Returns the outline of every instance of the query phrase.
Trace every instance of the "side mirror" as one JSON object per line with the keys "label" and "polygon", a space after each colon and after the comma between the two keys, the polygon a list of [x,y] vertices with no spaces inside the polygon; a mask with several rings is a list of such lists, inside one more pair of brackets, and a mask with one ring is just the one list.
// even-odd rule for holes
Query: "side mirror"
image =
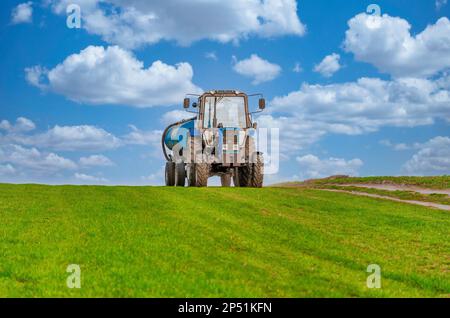
{"label": "side mirror", "polygon": [[264,110],[266,106],[265,100],[266,99],[263,98],[259,99],[259,108],[260,110]]}
{"label": "side mirror", "polygon": [[258,123],[254,122],[253,121],[252,128],[256,130],[258,125],[256,124]]}
{"label": "side mirror", "polygon": [[190,104],[190,100],[189,98],[185,98],[184,100],[183,107],[185,108],[189,108]]}

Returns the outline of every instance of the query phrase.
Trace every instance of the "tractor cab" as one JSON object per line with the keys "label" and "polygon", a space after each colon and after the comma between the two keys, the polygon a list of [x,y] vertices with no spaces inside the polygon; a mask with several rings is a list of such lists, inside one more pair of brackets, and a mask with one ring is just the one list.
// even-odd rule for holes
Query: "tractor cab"
{"label": "tractor cab", "polygon": [[[198,103],[193,103],[192,107],[199,107],[198,116],[199,123],[203,129],[218,128],[227,128],[244,129],[253,128],[251,120],[251,114],[249,110],[248,99],[249,99],[247,94],[233,90],[218,90],[216,91],[209,91],[198,97]],[[259,101],[259,107],[261,111],[265,108],[265,101],[262,97]],[[184,102],[184,107],[189,109],[190,103],[189,98],[186,98]]]}

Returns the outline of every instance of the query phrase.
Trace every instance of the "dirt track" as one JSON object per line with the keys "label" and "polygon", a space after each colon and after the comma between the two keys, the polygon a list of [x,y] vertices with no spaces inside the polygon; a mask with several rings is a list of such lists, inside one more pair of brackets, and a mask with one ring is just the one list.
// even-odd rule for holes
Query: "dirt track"
{"label": "dirt track", "polygon": [[394,191],[412,191],[423,194],[434,194],[432,193],[441,194],[445,194],[449,196],[450,196],[450,189],[429,189],[418,187],[412,186],[408,186],[389,184],[341,184],[338,186],[347,187],[359,187],[377,189],[381,190]]}
{"label": "dirt track", "polygon": [[[430,207],[442,210],[450,211],[450,206],[446,205],[429,202],[418,201],[412,200],[404,200],[391,197],[374,194],[352,191],[339,190],[329,189],[320,189],[320,190],[333,192],[346,193],[354,195],[364,196],[376,198],[389,200],[393,201],[406,203]],[[432,192],[430,193],[434,193],[436,192]]]}

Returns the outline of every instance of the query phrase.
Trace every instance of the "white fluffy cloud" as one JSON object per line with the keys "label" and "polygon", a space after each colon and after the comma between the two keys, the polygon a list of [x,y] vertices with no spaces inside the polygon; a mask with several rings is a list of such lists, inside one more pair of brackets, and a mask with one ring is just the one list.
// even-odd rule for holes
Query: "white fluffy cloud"
{"label": "white fluffy cloud", "polygon": [[144,131],[139,129],[133,125],[129,125],[132,131],[126,135],[122,137],[124,143],[134,145],[147,145],[156,147],[160,145],[161,141],[162,131],[158,130]]}
{"label": "white fluffy cloud", "polygon": [[12,10],[11,17],[11,22],[14,24],[27,23],[31,23],[32,21],[32,16],[33,12],[32,3],[31,1],[27,1],[29,2],[19,4]]}
{"label": "white fluffy cloud", "polygon": [[327,133],[326,127],[321,123],[308,120],[300,120],[296,117],[278,116],[266,115],[257,116],[256,120],[259,128],[278,128],[280,137],[279,143],[279,147],[282,157],[286,158],[290,154],[295,153],[318,141],[323,136]]}
{"label": "white fluffy cloud", "polygon": [[85,157],[81,157],[79,161],[80,165],[84,167],[98,167],[113,166],[114,164],[109,158],[103,155],[90,155],[92,156]]}
{"label": "white fluffy cloud", "polygon": [[165,173],[165,169],[164,166],[162,166],[155,172],[148,174],[150,175],[145,176],[141,176],[141,180],[145,183],[148,184],[148,183],[155,186],[160,186],[164,184]]}
{"label": "white fluffy cloud", "polygon": [[450,67],[450,20],[445,17],[441,18],[434,24],[429,26],[420,33],[414,36],[410,33],[411,25],[405,20],[398,17],[392,17],[388,15],[379,16],[360,14],[348,21],[349,28],[346,33],[344,44],[345,50],[354,54],[357,60],[370,63],[377,67],[380,71],[391,74],[397,77],[424,77],[433,75]]}
{"label": "white fluffy cloud", "polygon": [[16,123],[15,124],[11,124],[10,122],[6,120],[2,120],[0,123],[0,130],[3,130],[9,133],[14,133],[25,132],[29,131],[34,130],[36,126],[35,126],[34,122],[28,119],[23,117],[20,117],[16,119]]}
{"label": "white fluffy cloud", "polygon": [[325,124],[328,131],[333,133],[356,134],[375,131],[383,126],[412,127],[421,125],[432,124],[436,118],[444,119],[450,122],[450,82],[447,77],[436,81],[421,79],[398,79],[391,82],[373,78],[362,78],[355,82],[326,85],[315,85],[303,84],[300,90],[292,92],[285,96],[274,98],[269,109],[272,113],[281,112],[285,114],[289,114],[298,121],[312,121]]}
{"label": "white fluffy cloud", "polygon": [[413,127],[432,124],[438,119],[450,121],[450,77],[444,77],[436,80],[416,79],[406,78],[389,81],[373,78],[362,78],[355,82],[324,85],[317,85],[303,84],[300,89],[283,96],[275,97],[269,104],[266,114],[256,118],[260,127],[280,129],[280,149],[285,156],[304,149],[314,143],[327,134],[338,134],[355,135],[374,132],[383,127]]}
{"label": "white fluffy cloud", "polygon": [[101,128],[87,125],[69,126],[61,126],[57,125],[44,132],[38,133],[30,132],[36,128],[34,123],[30,120],[23,117],[19,117],[14,125],[5,120],[0,121],[0,130],[6,131],[4,135],[0,134],[0,144],[4,144],[11,143],[48,149],[66,151],[93,151],[113,149],[122,145],[122,141],[117,137]]}
{"label": "white fluffy cloud", "polygon": [[184,1],[174,0],[157,1],[137,0],[49,0],[55,13],[64,15],[68,3],[80,4],[83,16],[82,26],[90,33],[99,35],[108,43],[118,44],[123,47],[132,48],[165,40],[174,41],[182,45],[187,45],[197,40],[209,39],[221,42],[235,42],[253,35],[264,37],[274,37],[288,34],[301,35],[305,34],[305,27],[297,17],[297,4],[295,0],[239,0],[229,1],[213,0],[209,1],[199,0]]}
{"label": "white fluffy cloud", "polygon": [[313,155],[309,154],[301,157],[297,157],[296,160],[299,163],[301,171],[301,175],[305,178],[321,178],[333,175],[349,175],[354,176],[358,175],[359,169],[363,166],[363,162],[359,159],[345,160],[346,159],[337,158],[321,159]]}
{"label": "white fluffy cloud", "polygon": [[4,120],[0,121],[0,128],[4,133],[0,135],[0,175],[5,180],[27,182],[53,181],[59,178],[64,178],[68,172],[73,173],[74,170],[111,166],[115,165],[108,157],[99,154],[81,157],[78,163],[53,152],[54,150],[65,151],[96,151],[113,149],[125,145],[121,139],[98,127],[86,125],[72,126],[61,126],[57,125],[43,132],[34,132],[35,124],[27,118],[19,117],[14,124]]}
{"label": "white fluffy cloud", "polygon": [[323,76],[328,78],[335,74],[335,73],[341,69],[340,60],[340,55],[335,53],[332,54],[327,56],[320,63],[314,67],[314,71],[319,73]]}
{"label": "white fluffy cloud", "polygon": [[249,77],[253,79],[252,84],[255,85],[275,79],[281,72],[281,68],[279,65],[271,63],[268,61],[261,58],[255,54],[251,54],[250,58],[239,61],[237,61],[233,67],[234,71],[244,76]]}
{"label": "white fluffy cloud", "polygon": [[27,148],[19,145],[11,144],[2,144],[0,147],[0,163],[4,163],[22,168],[20,170],[26,169],[36,173],[54,173],[59,171],[76,169],[77,165],[71,160],[60,156],[51,152],[42,152],[35,148]]}
{"label": "white fluffy cloud", "polygon": [[212,51],[210,52],[206,52],[204,56],[205,56],[205,58],[215,61],[219,60],[218,59],[216,52]]}
{"label": "white fluffy cloud", "polygon": [[90,175],[82,173],[75,173],[74,176],[75,179],[79,181],[83,184],[103,184],[108,182],[109,181],[105,178],[101,177],[97,177]]}
{"label": "white fluffy cloud", "polygon": [[193,69],[189,63],[180,63],[174,66],[168,65],[160,61],[155,61],[149,68],[144,68],[144,63],[136,59],[132,53],[115,46],[104,48],[100,46],[90,46],[76,54],[71,55],[51,70],[47,70],[40,66],[29,67],[25,71],[28,82],[36,87],[66,96],[68,99],[78,102],[92,104],[114,104],[141,107],[146,107],[177,104],[181,102],[186,93],[200,93],[200,89],[192,83]]}
{"label": "white fluffy cloud", "polygon": [[52,151],[56,150],[67,152],[89,152],[114,149],[128,145],[144,145],[153,150],[152,157],[161,158],[160,145],[162,132],[157,130],[149,131],[142,131],[131,125],[131,132],[119,138],[103,129],[93,126],[86,125],[68,126],[61,126],[57,125],[43,132],[34,132],[35,126],[32,121],[20,116],[13,125],[5,120],[0,121],[0,181],[25,182],[67,182],[71,183],[80,181],[87,184],[104,183],[110,182],[101,176],[85,174],[86,170],[115,166],[114,162],[104,154],[83,155],[76,161],[64,157]]}
{"label": "white fluffy cloud", "polygon": [[386,140],[381,140],[380,143],[382,145],[390,148],[396,151],[404,151],[413,149],[417,149],[423,146],[421,145],[423,144],[417,143],[411,144],[411,145],[404,143],[394,143],[389,140],[384,139]]}
{"label": "white fluffy cloud", "polygon": [[43,148],[67,151],[78,151],[82,150],[87,151],[94,151],[112,149],[119,147],[122,144],[119,138],[101,128],[87,125],[73,126],[60,126],[56,125],[56,126],[43,133],[27,136],[23,136],[13,139],[17,142],[25,144],[38,146]]}
{"label": "white fluffy cloud", "polygon": [[422,145],[420,150],[415,154],[414,154],[410,160],[406,162],[403,168],[404,173],[411,175],[450,175],[450,138],[440,136],[432,139]]}
{"label": "white fluffy cloud", "polygon": [[185,119],[189,119],[197,116],[196,115],[196,114],[180,110],[175,110],[167,112],[162,116],[161,120],[163,124],[168,125]]}

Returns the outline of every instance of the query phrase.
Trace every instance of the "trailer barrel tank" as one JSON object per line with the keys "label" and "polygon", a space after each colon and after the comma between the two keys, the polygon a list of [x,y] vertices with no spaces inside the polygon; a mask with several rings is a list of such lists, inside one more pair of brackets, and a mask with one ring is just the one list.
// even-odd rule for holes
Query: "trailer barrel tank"
{"label": "trailer barrel tank", "polygon": [[185,142],[187,138],[187,131],[194,136],[194,129],[196,117],[188,119],[184,120],[172,124],[167,127],[164,131],[162,135],[162,146],[164,153],[165,157],[168,161],[170,157],[166,153],[164,145],[171,151],[177,144],[181,142]]}

